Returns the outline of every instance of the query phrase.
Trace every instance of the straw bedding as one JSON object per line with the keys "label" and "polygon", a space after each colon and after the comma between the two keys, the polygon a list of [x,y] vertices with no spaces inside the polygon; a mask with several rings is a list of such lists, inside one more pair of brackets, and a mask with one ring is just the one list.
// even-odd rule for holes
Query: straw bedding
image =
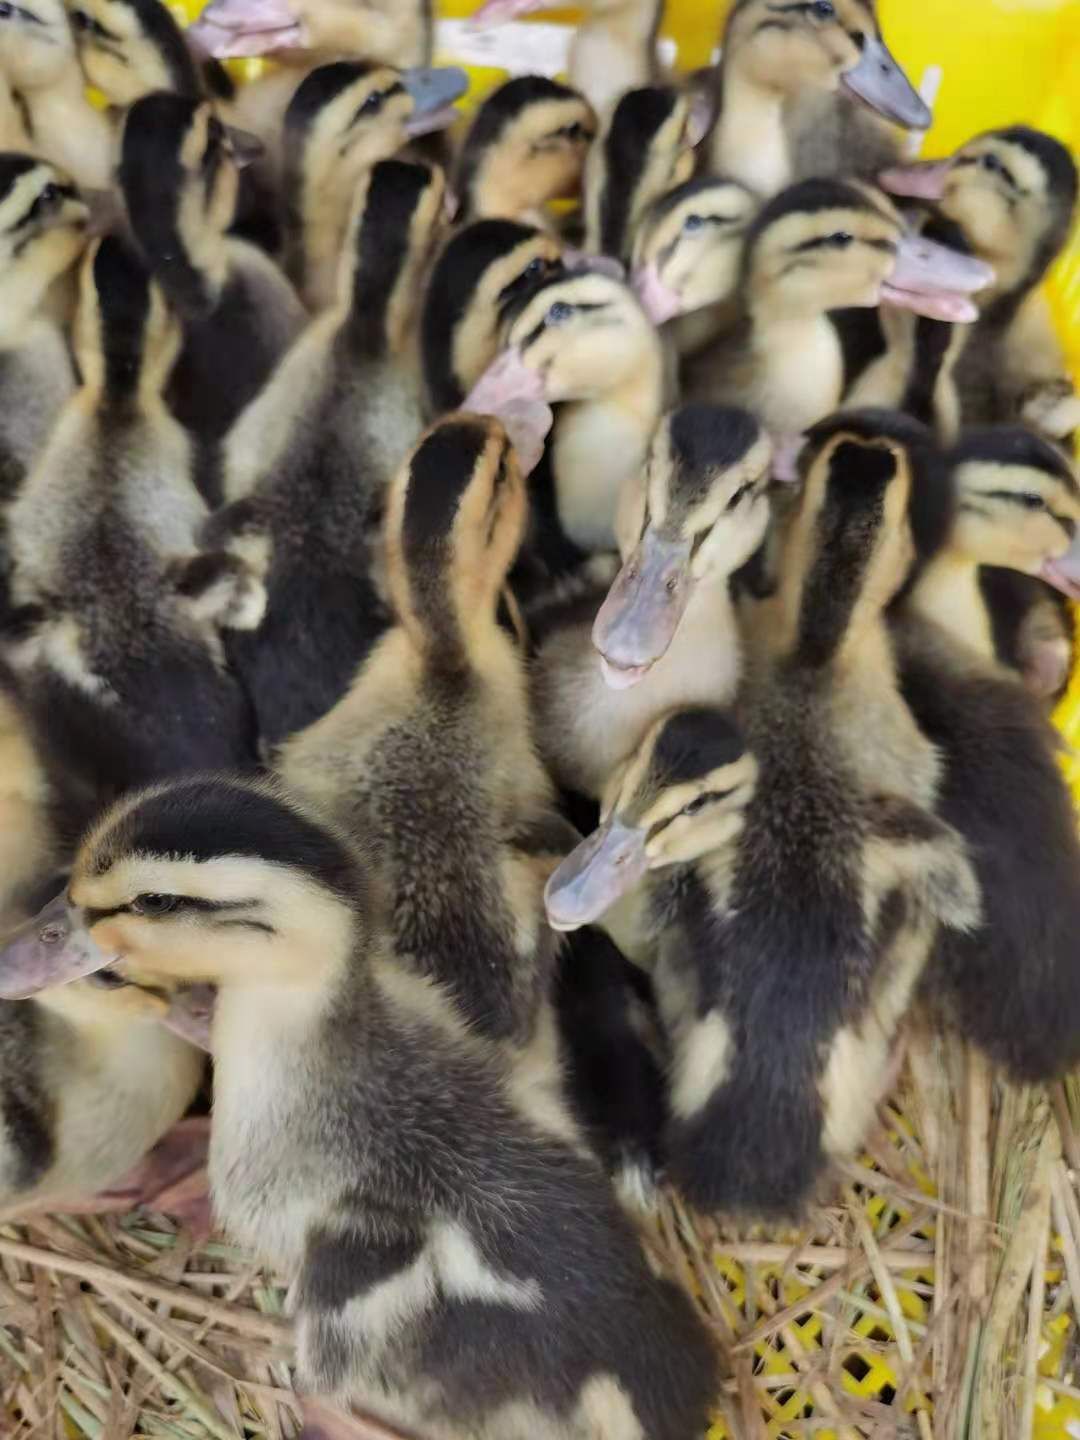
{"label": "straw bedding", "polygon": [[[643,1226],[643,1242],[656,1265],[677,1276],[700,1303],[726,1359],[727,1374],[710,1440],[778,1440],[782,1437],[1013,1440],[1080,1435],[1080,1079],[1048,1091],[1004,1086],[954,1037],[913,1030],[899,1082],[861,1161],[844,1172],[831,1203],[816,1210],[800,1232],[735,1231],[708,1217],[692,1215],[670,1194]],[[0,1434],[13,1440],[59,1436],[119,1440],[135,1435],[190,1440],[295,1436],[300,1422],[290,1387],[290,1336],[284,1286],[216,1235],[204,1240],[159,1214],[36,1217],[0,1227]],[[387,1434],[358,1424],[357,1437]]]}

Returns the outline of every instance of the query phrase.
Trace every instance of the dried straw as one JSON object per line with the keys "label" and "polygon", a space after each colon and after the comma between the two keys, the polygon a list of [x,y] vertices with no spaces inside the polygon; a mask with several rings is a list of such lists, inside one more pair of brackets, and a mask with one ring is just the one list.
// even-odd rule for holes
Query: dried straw
{"label": "dried straw", "polygon": [[[1065,1437],[1067,1420],[1080,1420],[1078,1297],[1080,1293],[1080,1080],[1071,1079],[1050,1094],[1003,1085],[949,1036],[921,1029],[911,1034],[902,1078],[862,1159],[839,1174],[836,1189],[793,1231],[738,1230],[665,1196],[643,1237],[652,1262],[684,1285],[711,1326],[729,1379],[718,1398],[711,1440],[781,1440],[827,1433],[848,1440],[1028,1440],[1035,1417]],[[284,1284],[219,1237],[199,1240],[162,1215],[40,1217],[0,1226],[0,1434],[11,1440],[295,1440],[301,1409],[290,1387],[290,1326],[284,1315]],[[357,1436],[384,1433],[358,1423]]]}

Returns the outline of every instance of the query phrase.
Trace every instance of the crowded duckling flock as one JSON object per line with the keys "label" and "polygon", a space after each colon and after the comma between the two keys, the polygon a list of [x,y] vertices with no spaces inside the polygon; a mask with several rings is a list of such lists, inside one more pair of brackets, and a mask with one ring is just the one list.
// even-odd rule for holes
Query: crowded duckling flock
{"label": "crowded duckling flock", "polygon": [[[510,79],[452,132],[465,75],[432,67],[432,12],[423,0],[215,0],[187,33],[153,0],[19,0],[0,15],[0,908],[0,1206],[7,1215],[86,1204],[118,1187],[192,1105],[213,1059],[209,1202],[224,1232],[291,1282],[299,1391],[326,1434],[339,1406],[426,1440],[695,1440],[724,1381],[716,1344],[687,1294],[649,1269],[632,1222],[665,1180],[697,1207],[744,1221],[799,1218],[861,1147],[891,1081],[907,1016],[948,1024],[1013,1080],[1046,1081],[1080,1062],[1080,843],[1048,713],[1067,681],[1080,576],[1080,484],[1071,456],[1080,410],[1041,297],[1041,282],[1071,233],[1078,171],[1061,143],[1021,124],[983,134],[938,163],[905,161],[905,138],[931,115],[888,49],[869,0],[736,0],[715,71],[670,76],[657,67],[658,0],[593,0],[573,40],[568,84],[532,74]],[[221,58],[274,55],[278,67],[236,90]],[[478,25],[539,8],[535,0],[487,0]]]}

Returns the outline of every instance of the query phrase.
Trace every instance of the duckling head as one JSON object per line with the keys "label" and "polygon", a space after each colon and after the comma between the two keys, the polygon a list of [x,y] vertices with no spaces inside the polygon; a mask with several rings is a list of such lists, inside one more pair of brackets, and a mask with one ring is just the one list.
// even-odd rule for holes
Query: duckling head
{"label": "duckling head", "polygon": [[724,69],[738,67],[739,73],[759,89],[790,97],[807,88],[828,91],[843,90],[887,119],[907,128],[928,129],[933,115],[885,45],[873,4],[865,0],[815,0],[811,3],[779,3],[775,0],[738,0],[728,15],[722,43]]}
{"label": "duckling head", "polygon": [[467,90],[468,79],[459,68],[421,68],[405,71],[363,61],[342,60],[312,70],[298,87],[287,108],[284,123],[287,186],[294,190],[318,192],[331,185],[339,194],[349,194],[359,177],[379,160],[391,157],[411,138],[443,127],[457,118],[452,103]]}
{"label": "duckling head", "polygon": [[784,544],[780,564],[780,590],[787,626],[781,641],[794,661],[807,671],[819,670],[836,660],[857,643],[909,579],[917,557],[910,516],[912,466],[904,444],[889,433],[870,433],[864,424],[844,425],[842,416],[819,432],[811,431],[800,462],[805,477],[799,507]]}
{"label": "duckling head", "polygon": [[391,159],[378,162],[359,188],[339,274],[339,304],[349,317],[348,337],[364,354],[375,355],[401,348],[417,308],[417,291],[422,274],[446,224],[446,190],[443,172],[437,167]]}
{"label": "duckling head", "polygon": [[220,776],[187,777],[125,797],[96,824],[78,848],[67,889],[10,937],[0,953],[0,997],[19,998],[115,967],[123,977],[129,968],[144,983],[204,982],[214,984],[317,983],[328,966],[339,960],[363,920],[365,892],[360,864],[342,839],[307,815],[275,785]]}
{"label": "duckling head", "polygon": [[162,91],[146,96],[132,105],[125,118],[118,176],[133,231],[156,277],[180,311],[193,319],[211,312],[217,304],[228,270],[226,235],[235,215],[239,185],[239,165],[251,157],[245,146],[248,138],[221,124],[209,103]]}
{"label": "duckling head", "polygon": [[596,921],[650,873],[674,864],[687,864],[735,845],[745,822],[745,812],[755,793],[759,766],[732,717],[725,711],[704,707],[672,712],[659,720],[609,783],[601,826],[561,863],[551,876],[544,892],[548,923],[557,930],[573,930]]}
{"label": "duckling head", "polygon": [[470,220],[494,215],[514,219],[527,217],[549,201],[577,194],[589,147],[596,133],[597,120],[590,104],[578,91],[541,75],[515,76],[488,96],[476,113],[461,150],[454,186],[460,206],[459,219]]}
{"label": "duckling head", "polygon": [[74,61],[75,45],[67,12],[61,0],[22,0],[21,4],[0,5],[0,73],[17,91],[30,91],[55,83]]}
{"label": "duckling head", "polygon": [[70,11],[79,60],[88,83],[101,91],[111,105],[125,107],[154,91],[167,90],[196,100],[202,93],[199,73],[180,27],[167,6],[159,0],[75,0]]}
{"label": "duckling head", "polygon": [[69,177],[50,163],[22,153],[0,153],[0,333],[13,334],[21,323],[34,314],[52,283],[72,266],[87,245],[90,209]]}
{"label": "duckling head", "polygon": [[518,459],[501,424],[494,419],[455,411],[427,430],[395,478],[387,502],[388,579],[392,603],[413,644],[437,670],[456,672],[467,660],[472,641],[495,628],[498,599],[521,542],[527,517],[527,495]]}
{"label": "duckling head", "polygon": [[768,488],[772,445],[754,417],[739,409],[692,403],[665,416],[653,439],[641,485],[619,518],[624,563],[594,623],[592,635],[606,683],[619,690],[638,682],[668,649],[695,588],[711,579],[725,580],[749,558],[763,541],[769,517]]}
{"label": "duckling head", "polygon": [[450,239],[435,265],[425,296],[421,323],[423,369],[429,409],[434,415],[457,408],[498,352],[501,334],[510,314],[546,282],[566,275],[561,244],[554,236],[516,221],[491,218],[467,224]]}
{"label": "duckling head", "polygon": [[937,201],[942,213],[961,228],[974,253],[993,267],[997,283],[988,295],[1026,291],[1038,283],[1068,240],[1075,214],[1078,194],[1078,169],[1068,149],[1049,134],[1019,125],[980,134],[945,161],[888,170],[880,181],[891,193]]}
{"label": "duckling head", "polygon": [[484,388],[484,407],[497,413],[514,401],[542,401],[548,404],[603,398],[648,369],[660,370],[658,335],[629,287],[606,273],[585,270],[552,280],[515,305],[516,317],[509,322],[504,335],[504,348],[472,393]]}
{"label": "duckling head", "polygon": [[160,396],[179,353],[182,340],[181,324],[130,242],[117,235],[109,235],[93,244],[84,258],[73,335],[74,347],[85,389],[100,396],[103,403],[125,408],[139,400]]}
{"label": "duckling head", "polygon": [[760,203],[752,191],[737,181],[702,176],[677,187],[650,206],[636,232],[633,259],[633,287],[647,314],[655,325],[732,298],[738,285],[744,239]]}
{"label": "duckling head", "polygon": [[647,207],[674,187],[692,178],[695,166],[694,147],[707,135],[712,119],[712,104],[704,95],[668,86],[649,86],[627,91],[617,102],[601,138],[591,152],[585,169],[589,247],[629,263],[636,228]]}
{"label": "duckling head", "polygon": [[957,508],[948,549],[978,563],[1036,574],[1074,600],[1080,598],[1080,548],[1076,544],[1080,514],[1080,485],[1073,464],[1060,450],[1033,432],[1015,425],[966,431],[949,456]]}
{"label": "duckling head", "polygon": [[979,313],[969,297],[992,281],[993,273],[984,263],[909,232],[899,214],[882,193],[869,186],[836,179],[806,179],[781,192],[765,205],[750,227],[742,264],[751,307],[779,318],[819,315],[834,309],[875,306],[884,303],[942,320],[972,322]]}

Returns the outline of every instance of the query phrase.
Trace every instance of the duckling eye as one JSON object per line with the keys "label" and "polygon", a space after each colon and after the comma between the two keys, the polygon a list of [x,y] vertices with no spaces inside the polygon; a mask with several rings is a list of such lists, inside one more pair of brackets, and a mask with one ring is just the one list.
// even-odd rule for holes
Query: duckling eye
{"label": "duckling eye", "polygon": [[981,162],[984,169],[994,173],[1002,173],[1003,167],[997,156],[991,153],[983,156]]}
{"label": "duckling eye", "polygon": [[359,107],[356,113],[356,119],[363,117],[370,117],[379,111],[383,102],[383,95],[379,92],[372,92]]}
{"label": "duckling eye", "polygon": [[692,816],[702,811],[709,802],[710,798],[706,793],[697,797],[693,800],[683,807],[682,813],[687,816]]}
{"label": "duckling eye", "polygon": [[1022,492],[1017,497],[1020,503],[1026,508],[1033,511],[1040,510],[1045,508],[1045,503],[1042,496],[1033,492]]}
{"label": "duckling eye", "polygon": [[848,232],[836,232],[828,237],[826,243],[831,246],[838,249],[845,249],[851,245],[854,241],[854,236]]}
{"label": "duckling eye", "polygon": [[546,323],[553,325],[558,325],[565,322],[573,312],[573,307],[565,301],[557,301],[549,308],[546,318]]}
{"label": "duckling eye", "polygon": [[725,508],[726,512],[731,512],[735,510],[746,496],[753,490],[753,486],[752,482],[747,482],[742,485],[736,490],[727,503]]}
{"label": "duckling eye", "polygon": [[683,228],[684,232],[689,233],[693,233],[702,229],[705,225],[705,221],[703,217],[697,214],[692,214],[684,221]]}
{"label": "duckling eye", "polygon": [[6,19],[11,17],[15,12],[15,6],[7,0],[0,0],[0,19]]}
{"label": "duckling eye", "polygon": [[545,262],[542,258],[538,257],[531,260],[522,273],[522,279],[533,279],[539,276],[545,270]]}
{"label": "duckling eye", "polygon": [[835,18],[836,12],[831,0],[815,0],[811,7],[811,12],[815,19],[823,21]]}
{"label": "duckling eye", "polygon": [[180,896],[148,892],[137,896],[132,902],[131,907],[132,912],[136,914],[151,917],[163,916],[177,909],[180,903]]}
{"label": "duckling eye", "polygon": [[[72,12],[71,19],[76,30],[87,32],[91,29],[93,23],[90,16],[83,10],[77,9]],[[9,15],[11,11],[11,6],[7,4],[6,9]]]}

